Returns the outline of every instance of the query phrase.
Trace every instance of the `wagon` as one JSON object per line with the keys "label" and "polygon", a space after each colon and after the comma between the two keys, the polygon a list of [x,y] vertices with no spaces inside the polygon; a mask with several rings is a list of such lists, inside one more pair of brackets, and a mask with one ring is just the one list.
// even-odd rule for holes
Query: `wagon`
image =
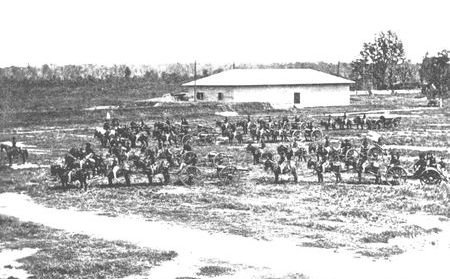
{"label": "wagon", "polygon": [[[180,181],[183,185],[188,186],[196,185],[201,186],[210,178],[218,178],[221,183],[227,185],[234,184],[240,181],[243,172],[249,171],[251,169],[243,164],[240,167],[235,161],[232,155],[227,154],[223,152],[209,152],[205,159],[199,162],[195,165],[185,165],[177,174]],[[189,157],[195,156],[190,153]]]}
{"label": "wagon", "polygon": [[303,131],[303,135],[306,141],[318,141],[322,139],[323,137],[323,133],[320,128],[318,128],[316,127],[311,130],[307,129]]}
{"label": "wagon", "polygon": [[247,172],[251,169],[233,165],[218,165],[217,168],[217,173],[218,177],[222,184],[229,185],[238,183],[240,180],[243,172]]}
{"label": "wagon", "polygon": [[386,175],[386,181],[391,185],[400,185],[408,179],[420,179],[421,184],[432,185],[439,185],[443,181],[447,182],[448,179],[441,171],[434,167],[429,167],[425,168],[425,170],[420,173],[416,175],[408,173],[403,167],[399,166],[394,166],[387,169]]}
{"label": "wagon", "polygon": [[[374,143],[374,144],[368,147],[367,156],[369,159],[373,159],[377,157],[382,158],[386,153],[382,146],[376,143]],[[359,157],[361,152],[359,148],[350,148],[346,153],[344,158],[348,161],[353,161]]]}

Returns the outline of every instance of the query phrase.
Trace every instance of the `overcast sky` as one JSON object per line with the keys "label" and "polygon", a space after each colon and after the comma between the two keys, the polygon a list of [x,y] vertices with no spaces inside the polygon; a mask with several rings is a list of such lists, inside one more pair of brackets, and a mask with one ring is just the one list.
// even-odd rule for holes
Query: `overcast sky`
{"label": "overcast sky", "polygon": [[157,64],[178,62],[221,63],[260,63],[305,61],[349,62],[357,57],[363,43],[373,40],[375,33],[390,29],[396,32],[404,43],[407,57],[414,62],[419,62],[427,51],[433,53],[443,49],[450,49],[450,5],[448,0],[407,1],[399,0],[344,0],[272,1],[228,0],[224,1],[210,0],[101,1],[89,0],[1,0],[0,5],[0,66],[56,64]]}

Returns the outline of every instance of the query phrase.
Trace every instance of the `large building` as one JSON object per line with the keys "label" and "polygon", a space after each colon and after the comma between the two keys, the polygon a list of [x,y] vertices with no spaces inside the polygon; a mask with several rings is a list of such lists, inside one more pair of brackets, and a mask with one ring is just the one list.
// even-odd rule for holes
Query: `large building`
{"label": "large building", "polygon": [[354,83],[353,81],[311,69],[233,69],[216,74],[181,85],[187,89],[189,99],[201,102],[268,102],[272,104],[287,107],[339,106],[345,106],[350,104],[350,85]]}

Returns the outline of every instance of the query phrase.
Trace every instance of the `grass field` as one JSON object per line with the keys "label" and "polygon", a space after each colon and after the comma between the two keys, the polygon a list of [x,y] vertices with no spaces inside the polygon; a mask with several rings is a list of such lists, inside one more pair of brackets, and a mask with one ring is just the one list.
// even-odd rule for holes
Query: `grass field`
{"label": "grass field", "polygon": [[[142,274],[161,262],[170,260],[177,256],[175,252],[161,252],[137,247],[127,243],[118,241],[114,242],[101,240],[78,234],[70,234],[28,222],[21,222],[16,219],[0,215],[0,252],[28,249],[35,249],[34,253],[17,261],[22,264],[22,268],[37,278],[120,278],[131,275]],[[14,269],[12,265],[0,267],[3,272]]]}
{"label": "grass field", "polygon": [[[316,183],[316,177],[303,164],[299,166],[299,183],[293,183],[292,178],[284,177],[284,183],[274,184],[272,175],[263,171],[260,166],[243,175],[241,182],[232,186],[221,185],[217,180],[212,178],[203,186],[185,187],[173,182],[166,186],[156,185],[148,186],[144,177],[135,176],[131,187],[120,186],[108,187],[105,180],[94,180],[86,193],[75,188],[59,189],[59,182],[50,176],[48,166],[64,154],[71,146],[80,146],[86,142],[95,142],[95,150],[100,150],[99,144],[93,140],[93,127],[99,126],[106,111],[85,111],[81,107],[71,111],[26,112],[5,126],[0,141],[8,140],[14,135],[21,142],[30,146],[30,162],[44,166],[43,168],[14,170],[7,168],[0,169],[0,192],[25,192],[37,202],[49,207],[78,209],[84,211],[94,211],[110,216],[121,216],[136,215],[150,221],[163,221],[217,233],[223,233],[266,241],[287,239],[299,246],[351,251],[356,254],[376,258],[387,258],[410,251],[416,244],[414,239],[418,237],[434,237],[440,233],[439,226],[427,227],[408,221],[409,216],[428,214],[438,216],[445,222],[450,216],[450,207],[443,187],[421,186],[418,181],[409,180],[401,186],[375,185],[374,177],[366,176],[363,184],[356,183],[356,174],[344,174],[344,183],[335,184],[330,174],[325,176],[325,183]],[[450,148],[450,114],[446,108],[450,104],[446,101],[443,109],[428,109],[420,95],[407,95],[353,96],[351,107],[311,108],[296,111],[306,117],[313,116],[317,119],[332,113],[392,110],[391,114],[402,116],[402,123],[397,131],[384,130],[379,132],[390,144],[399,146],[405,167],[411,164],[419,152],[415,147],[444,147],[439,154],[449,157],[444,148]],[[235,110],[244,116],[248,113],[255,115],[272,115],[293,114],[287,111],[263,110],[268,108],[258,104],[227,106],[207,105],[179,105],[171,107],[125,106],[112,112],[123,122],[140,119],[147,121],[159,119],[164,112],[175,117],[187,115],[191,122],[211,122],[219,117],[213,115],[216,111]],[[329,131],[330,139],[352,138],[358,142],[368,131]],[[243,146],[219,146],[214,148],[208,147],[194,147],[195,151],[204,155],[211,149],[219,149],[236,154],[242,153]],[[142,252],[135,250],[128,256],[120,256],[122,262],[130,262]],[[31,267],[31,261],[26,260],[25,268],[37,276],[41,271]],[[122,276],[130,270],[140,273],[139,267],[125,267]],[[205,267],[198,275],[202,276],[213,270]],[[168,258],[168,254],[155,254],[155,259]],[[411,239],[405,243],[393,241],[393,239]],[[65,237],[55,239],[64,245]],[[48,243],[44,242],[38,248],[42,249]],[[414,147],[411,151],[401,146]],[[94,240],[86,240],[86,246]],[[50,263],[42,262],[43,268]],[[82,246],[73,250],[82,251]],[[16,228],[22,225],[10,225]],[[13,234],[19,234],[15,228]],[[219,272],[227,272],[218,268]]]}

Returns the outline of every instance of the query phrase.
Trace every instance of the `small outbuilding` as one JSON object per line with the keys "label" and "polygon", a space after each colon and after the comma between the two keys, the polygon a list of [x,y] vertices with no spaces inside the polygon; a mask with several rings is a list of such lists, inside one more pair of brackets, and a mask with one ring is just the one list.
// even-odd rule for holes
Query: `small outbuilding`
{"label": "small outbuilding", "polygon": [[266,102],[276,105],[286,107],[342,106],[350,105],[350,85],[354,83],[353,81],[312,69],[233,69],[189,82],[182,85],[186,90],[189,100],[203,102]]}

